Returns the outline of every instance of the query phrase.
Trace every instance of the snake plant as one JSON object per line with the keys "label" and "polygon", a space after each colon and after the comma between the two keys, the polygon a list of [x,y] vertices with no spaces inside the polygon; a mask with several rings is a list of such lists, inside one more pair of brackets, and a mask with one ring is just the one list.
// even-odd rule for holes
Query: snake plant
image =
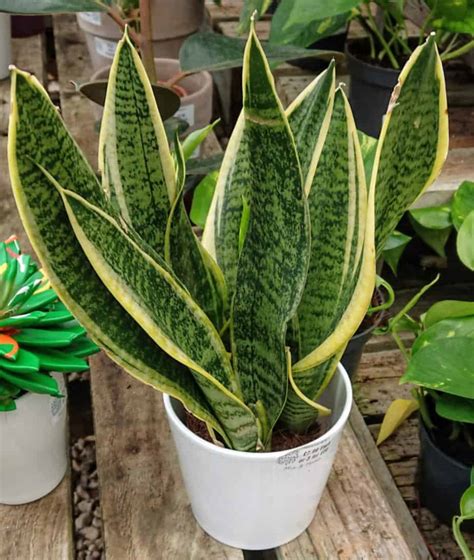
{"label": "snake plant", "polygon": [[57,381],[48,374],[53,371],[67,373],[88,370],[88,365],[84,358],[98,350],[97,346],[86,338],[85,329],[77,323],[72,315],[60,301],[43,273],[29,255],[21,254],[17,239],[13,236],[0,244],[0,411],[16,410],[15,398],[24,391],[61,397]]}
{"label": "snake plant", "polygon": [[14,68],[12,75],[12,104],[9,137],[9,165],[14,194],[25,228],[50,280],[63,302],[109,356],[136,378],[179,399],[191,413],[207,424],[211,436],[240,451],[269,450],[275,425],[301,432],[329,410],[316,402],[333,375],[341,352],[367,312],[375,282],[376,243],[380,248],[404,211],[438,174],[447,151],[447,123],[444,78],[435,43],[432,37],[414,53],[401,75],[376,150],[370,181],[367,185],[361,148],[348,102],[342,88],[336,88],[334,64],[305,89],[286,111],[281,106],[265,54],[252,26],[243,60],[243,109],[225,154],[202,242],[194,234],[183,205],[184,157],[177,141],[173,158],[145,70],[126,33],[119,44],[111,70],[99,142],[99,179],[77,147],[42,86],[30,75]]}

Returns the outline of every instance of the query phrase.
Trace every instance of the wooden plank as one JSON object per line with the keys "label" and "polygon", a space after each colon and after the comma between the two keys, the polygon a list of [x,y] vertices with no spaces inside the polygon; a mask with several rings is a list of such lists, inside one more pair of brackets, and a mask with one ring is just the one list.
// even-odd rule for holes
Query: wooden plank
{"label": "wooden plank", "polygon": [[[341,560],[358,558],[380,560],[388,558],[407,559],[430,558],[405,506],[401,504],[397,512],[393,510],[382,489],[352,427],[348,425],[344,431],[334,466],[315,518],[307,531],[307,535],[296,542],[283,546],[279,552],[281,558],[289,559],[300,558],[337,558]],[[416,547],[406,541],[405,528],[401,529],[397,515],[403,514],[407,526],[411,526]],[[309,541],[313,544],[315,555],[306,557],[300,550],[310,550]]]}
{"label": "wooden plank", "polygon": [[379,450],[376,446],[370,431],[366,425],[358,408],[354,406],[351,412],[350,423],[357,436],[366,458],[383,493],[384,498],[388,501],[397,524],[415,558],[429,558],[430,554],[422,537],[400,493],[399,489],[404,487],[413,488],[415,475],[416,461],[413,457],[409,462],[400,463],[394,468],[389,470]]}
{"label": "wooden plank", "polygon": [[45,497],[32,503],[19,506],[8,506],[0,505],[0,557],[4,560],[28,560],[40,559],[63,560],[72,559],[73,555],[72,534],[72,518],[70,488],[70,474],[67,472],[66,476],[58,487]]}
{"label": "wooden plank", "polygon": [[145,560],[155,558],[179,558],[197,560],[217,559],[243,560],[242,551],[219,544],[203,532],[194,520],[182,481],[175,449],[164,412],[161,393],[133,379],[114,364],[102,353],[91,359],[91,378],[97,448],[97,457],[106,557]]}
{"label": "wooden plank", "polygon": [[213,0],[206,0],[206,9],[211,22],[212,27],[214,27],[221,22],[230,21],[238,21],[243,5],[243,0],[222,0],[221,5],[217,5]]}

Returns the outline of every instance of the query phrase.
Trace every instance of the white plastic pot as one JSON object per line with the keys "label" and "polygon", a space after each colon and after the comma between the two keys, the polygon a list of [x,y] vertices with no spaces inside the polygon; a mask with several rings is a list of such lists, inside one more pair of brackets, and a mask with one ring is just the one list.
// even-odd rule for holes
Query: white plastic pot
{"label": "white plastic pot", "polygon": [[261,550],[279,546],[294,539],[308,527],[314,516],[332,466],[342,431],[350,413],[352,401],[352,392],[349,376],[340,364],[338,369],[320,402],[333,410],[323,435],[310,443],[287,451],[264,453],[247,453],[221,448],[202,439],[189,430],[183,422],[185,411],[179,402],[165,395],[164,402],[174,440],[176,445],[181,469],[193,512],[198,523],[208,534],[224,544],[248,550]]}
{"label": "white plastic pot", "polygon": [[12,62],[11,57],[11,40],[10,17],[8,14],[4,14],[0,13],[0,79],[8,78],[9,72],[9,66]]}
{"label": "white plastic pot", "polygon": [[[64,477],[67,467],[67,415],[66,398],[56,398],[45,395],[27,393],[16,400],[16,411],[0,412],[0,503],[12,505],[26,503],[39,499],[54,489]],[[61,393],[65,395],[66,389],[62,374],[53,374],[60,386]]]}

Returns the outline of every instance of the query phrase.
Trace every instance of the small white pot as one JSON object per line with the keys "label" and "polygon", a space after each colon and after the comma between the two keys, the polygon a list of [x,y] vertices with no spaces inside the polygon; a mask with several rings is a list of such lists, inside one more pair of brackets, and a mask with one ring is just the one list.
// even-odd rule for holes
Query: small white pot
{"label": "small white pot", "polygon": [[202,439],[189,430],[183,422],[185,411],[179,402],[165,395],[164,403],[177,451],[185,485],[196,520],[207,533],[224,544],[248,550],[261,550],[279,546],[295,538],[305,530],[313,519],[331,469],[343,428],[347,421],[352,403],[352,391],[349,376],[340,364],[338,369],[320,402],[333,410],[323,435],[310,443],[288,451],[264,453],[247,453],[221,448]]}
{"label": "small white pot", "polygon": [[[67,467],[67,416],[66,397],[58,398],[32,393],[27,393],[16,400],[16,411],[0,412],[0,503],[10,505],[23,504],[39,499],[54,489],[64,477]],[[60,386],[61,393],[65,395],[67,391],[62,374],[53,374]]]}
{"label": "small white pot", "polygon": [[9,72],[9,66],[12,62],[11,53],[11,37],[10,20],[10,16],[7,14],[0,13],[0,79],[8,78]]}

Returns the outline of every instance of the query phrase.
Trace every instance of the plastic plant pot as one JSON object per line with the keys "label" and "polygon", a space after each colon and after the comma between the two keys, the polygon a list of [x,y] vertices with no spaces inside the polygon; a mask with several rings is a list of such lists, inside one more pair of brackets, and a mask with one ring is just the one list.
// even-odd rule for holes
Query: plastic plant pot
{"label": "plastic plant pot", "polygon": [[373,137],[379,137],[384,116],[387,109],[393,89],[398,81],[400,71],[371,64],[358,58],[355,53],[364,50],[356,48],[366,45],[364,40],[347,42],[345,51],[348,70],[350,77],[349,99],[358,129]]}
{"label": "plastic plant pot", "polygon": [[[470,475],[471,467],[453,458],[443,451],[435,442],[420,417],[419,422],[420,451],[417,477],[420,501],[423,506],[427,508],[443,523],[451,525],[452,517],[459,514],[459,505],[461,496],[470,484]],[[474,532],[474,520],[463,522],[462,531]]]}
{"label": "plastic plant pot", "polygon": [[[41,394],[27,393],[16,399],[16,411],[0,412],[0,503],[11,505],[28,503],[43,497],[54,489],[62,480],[66,472],[68,462],[67,441],[67,413],[66,398],[57,398]],[[66,389],[62,374],[52,374],[59,382],[62,394],[66,395]]]}
{"label": "plastic plant pot", "polygon": [[281,545],[294,539],[308,527],[314,516],[332,466],[343,429],[347,421],[352,403],[352,392],[350,380],[343,366],[339,365],[335,374],[320,402],[332,409],[332,413],[324,423],[324,433],[308,444],[284,451],[264,453],[241,452],[223,448],[204,440],[189,430],[185,424],[185,411],[180,403],[165,394],[164,398],[165,408],[177,450],[185,485],[194,515],[200,526],[215,539],[227,545],[248,550],[263,550]]}

